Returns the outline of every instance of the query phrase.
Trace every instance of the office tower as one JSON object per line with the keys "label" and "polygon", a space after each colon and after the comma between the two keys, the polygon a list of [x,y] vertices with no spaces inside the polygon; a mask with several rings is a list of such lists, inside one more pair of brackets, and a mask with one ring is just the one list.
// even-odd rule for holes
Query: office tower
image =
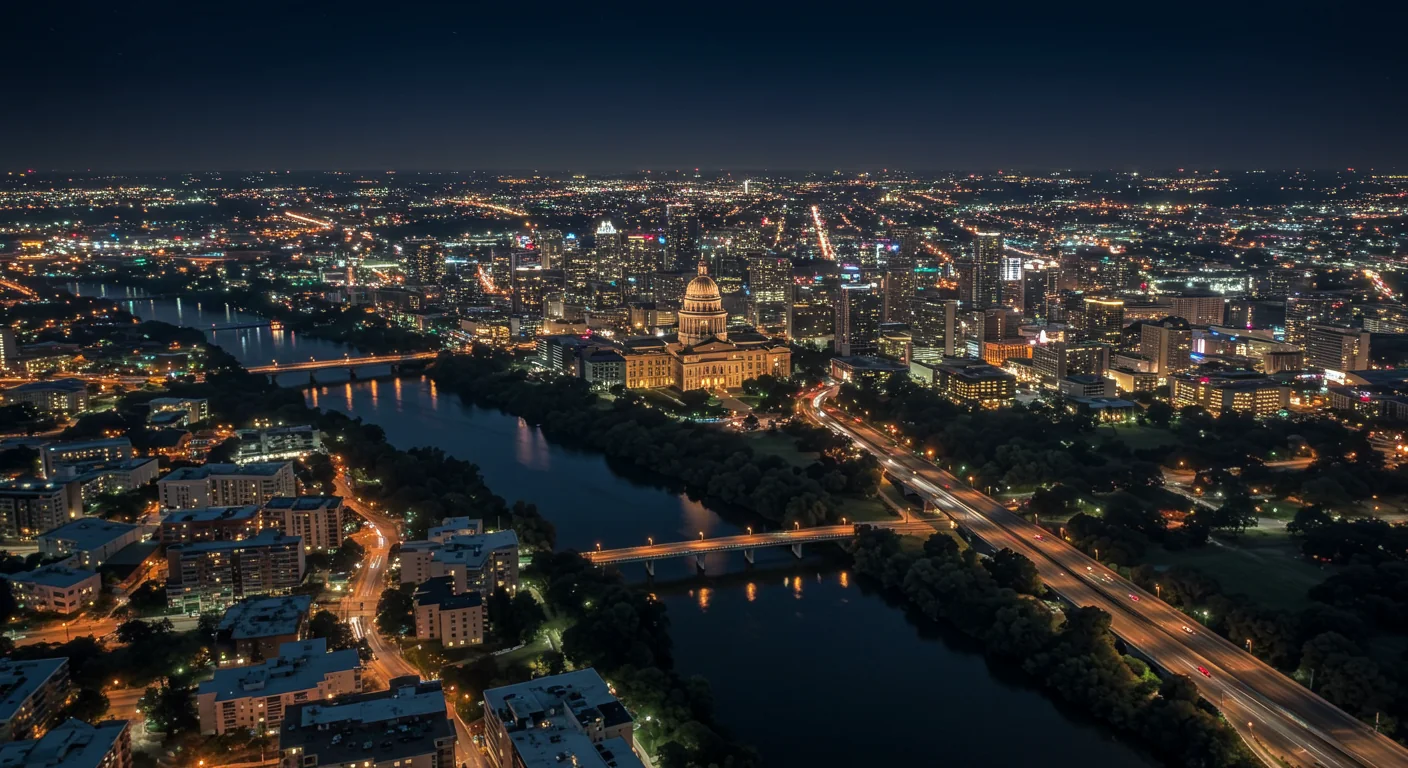
{"label": "office tower", "polygon": [[1310,365],[1341,373],[1349,371],[1364,370],[1370,368],[1370,334],[1360,329],[1315,324],[1307,328],[1305,342],[1306,362]]}
{"label": "office tower", "polygon": [[785,333],[789,323],[788,318],[792,305],[792,285],[791,262],[788,258],[760,255],[746,256],[747,271],[748,319],[760,331],[774,334]]}
{"label": "office tower", "polygon": [[1340,296],[1289,296],[1285,302],[1285,342],[1304,346],[1310,326],[1315,324],[1340,326],[1349,324],[1350,307]]}
{"label": "office tower", "polygon": [[0,370],[9,370],[18,354],[18,348],[14,334],[12,330],[8,328],[0,329]]}
{"label": "office tower", "polygon": [[1152,371],[1165,378],[1172,374],[1188,370],[1191,366],[1190,358],[1192,341],[1192,333],[1189,322],[1180,317],[1169,317],[1158,323],[1144,323],[1140,330],[1140,354],[1152,362]]}
{"label": "office tower", "polygon": [[1074,310],[1070,319],[1070,325],[1081,341],[1096,341],[1118,346],[1121,341],[1123,328],[1124,300],[1116,298],[1086,296],[1082,299],[1078,310]]}
{"label": "office tower", "polygon": [[1078,265],[1078,289],[1089,291],[1106,291],[1113,292],[1123,290],[1128,282],[1128,259],[1120,254],[1112,254],[1107,248],[1081,248],[1076,255],[1076,261]]}
{"label": "office tower", "polygon": [[1048,267],[1039,269],[1024,270],[1022,280],[1022,305],[1021,310],[1026,316],[1047,319],[1049,314],[1047,303],[1048,297],[1053,297],[1059,294],[1060,272],[1059,267]]}
{"label": "office tower", "polygon": [[595,279],[610,282],[619,281],[623,275],[624,257],[620,234],[609,220],[603,220],[597,229],[595,235],[594,272]]}
{"label": "office tower", "polygon": [[878,350],[879,330],[883,308],[882,298],[874,286],[869,284],[841,285],[835,301],[835,350],[839,356],[872,355]]}
{"label": "office tower", "polygon": [[418,285],[431,285],[438,284],[444,269],[444,255],[437,242],[413,240],[407,242],[403,248],[403,266],[406,273],[407,283]]}
{"label": "office tower", "polygon": [[912,334],[914,359],[928,361],[936,360],[941,357],[953,357],[958,355],[959,334],[958,327],[959,301],[930,295],[922,297],[913,304]]}
{"label": "office tower", "polygon": [[979,310],[1001,305],[1001,276],[1003,252],[1003,236],[999,233],[980,233],[975,234],[968,258],[957,263],[960,287],[960,299],[968,309]]}
{"label": "office tower", "polygon": [[697,212],[691,204],[669,204],[666,208],[666,262],[668,270],[680,272],[689,272],[695,268],[699,260],[700,225]]}
{"label": "office tower", "polygon": [[1083,375],[1104,376],[1110,365],[1110,346],[1094,342],[1071,343],[1067,342],[1052,342],[1033,347],[1032,364],[1034,370],[1046,385],[1054,388],[1060,380],[1072,375]]}
{"label": "office tower", "polygon": [[1171,299],[1174,316],[1184,318],[1191,325],[1203,326],[1220,325],[1224,323],[1226,312],[1226,300],[1221,296],[1213,295],[1176,296]]}
{"label": "office tower", "polygon": [[662,249],[664,237],[652,232],[638,232],[629,234],[625,237],[624,275],[629,280],[633,280],[638,294],[648,291],[648,277],[661,269],[662,260]]}
{"label": "office tower", "polygon": [[565,299],[567,303],[581,306],[588,303],[590,295],[589,285],[593,276],[593,268],[590,254],[581,247],[577,239],[569,235],[564,238],[564,243],[562,267],[564,275],[565,289]]}
{"label": "office tower", "polygon": [[564,242],[563,232],[556,229],[545,229],[536,231],[534,237],[536,247],[541,255],[541,261],[543,269],[562,269]]}
{"label": "office tower", "polygon": [[514,314],[542,317],[544,313],[546,297],[546,284],[543,278],[543,271],[537,254],[525,251],[515,251],[512,266],[512,310]]}
{"label": "office tower", "polygon": [[913,315],[912,307],[917,289],[917,283],[915,275],[916,261],[921,242],[920,234],[909,229],[901,233],[899,249],[890,251],[887,257],[883,273],[884,287],[884,307],[883,316],[885,322],[910,323]]}

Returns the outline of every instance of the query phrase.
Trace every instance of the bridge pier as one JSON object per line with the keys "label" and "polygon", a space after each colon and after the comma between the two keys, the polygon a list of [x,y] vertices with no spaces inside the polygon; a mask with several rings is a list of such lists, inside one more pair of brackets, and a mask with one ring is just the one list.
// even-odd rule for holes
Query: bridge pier
{"label": "bridge pier", "polygon": [[277,378],[277,374],[271,373],[267,375],[270,385],[278,385]]}
{"label": "bridge pier", "polygon": [[802,543],[799,542],[791,545],[791,550],[794,555],[797,559],[801,559],[803,557],[802,550]]}
{"label": "bridge pier", "polygon": [[356,381],[357,379],[356,369],[352,367],[349,367],[348,370],[349,381]]}
{"label": "bridge pier", "polygon": [[646,560],[644,562],[647,573],[649,577],[653,579],[655,576],[655,560]]}
{"label": "bridge pier", "polygon": [[701,574],[705,572],[705,555],[701,553],[695,556],[696,566],[697,570]]}
{"label": "bridge pier", "polygon": [[749,565],[755,565],[755,550],[750,548],[743,550],[744,555],[745,559]]}
{"label": "bridge pier", "polygon": [[316,377],[316,371],[309,371],[309,385],[315,385],[318,383]]}

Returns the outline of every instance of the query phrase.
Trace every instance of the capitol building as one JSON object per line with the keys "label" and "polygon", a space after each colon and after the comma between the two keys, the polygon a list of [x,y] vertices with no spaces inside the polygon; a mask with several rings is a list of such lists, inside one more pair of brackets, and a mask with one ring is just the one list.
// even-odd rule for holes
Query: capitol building
{"label": "capitol building", "polygon": [[675,336],[634,338],[622,342],[626,383],[628,388],[647,388],[675,386],[682,390],[739,388],[746,381],[767,374],[785,379],[791,372],[791,351],[786,343],[755,333],[729,334],[727,312],[723,309],[722,296],[717,284],[707,273],[707,266],[701,262],[698,274],[687,286],[678,316],[678,332]]}

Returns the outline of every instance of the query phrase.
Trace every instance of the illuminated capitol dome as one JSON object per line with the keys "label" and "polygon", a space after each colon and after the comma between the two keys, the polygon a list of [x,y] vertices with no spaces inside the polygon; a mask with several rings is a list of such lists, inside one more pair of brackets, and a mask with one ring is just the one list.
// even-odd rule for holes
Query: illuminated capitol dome
{"label": "illuminated capitol dome", "polygon": [[699,275],[688,284],[678,316],[678,342],[685,346],[697,345],[712,337],[722,341],[727,339],[727,314],[722,305],[722,297],[716,282],[707,275],[707,267],[702,261],[698,268]]}

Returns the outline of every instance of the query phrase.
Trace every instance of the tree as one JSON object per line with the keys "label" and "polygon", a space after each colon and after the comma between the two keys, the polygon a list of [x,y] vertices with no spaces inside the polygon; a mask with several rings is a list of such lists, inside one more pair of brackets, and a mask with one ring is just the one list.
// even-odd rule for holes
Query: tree
{"label": "tree", "polygon": [[148,687],[139,701],[137,706],[144,714],[152,730],[165,733],[168,740],[176,736],[199,728],[199,720],[195,711],[194,689],[188,685],[168,685],[160,687]]}
{"label": "tree", "polygon": [[333,651],[357,647],[357,640],[353,632],[347,623],[340,621],[336,615],[326,610],[320,610],[309,620],[308,631],[309,637],[315,639],[322,638],[327,640],[328,650]]}
{"label": "tree", "polygon": [[497,640],[505,645],[511,646],[526,642],[534,636],[546,620],[546,616],[542,608],[527,590],[520,591],[512,595],[503,588],[497,588],[490,596],[486,604],[486,608],[491,629]]}
{"label": "tree", "polygon": [[404,636],[413,633],[415,629],[413,610],[414,606],[412,596],[396,588],[385,588],[378,601],[376,619],[378,629],[384,634],[394,636]]}
{"label": "tree", "polygon": [[1023,594],[1038,595],[1043,591],[1043,585],[1035,566],[1028,558],[1008,548],[1004,548],[996,553],[985,565],[996,583]]}
{"label": "tree", "polygon": [[1145,410],[1145,415],[1150,423],[1154,426],[1163,429],[1167,429],[1170,425],[1173,414],[1173,409],[1168,403],[1161,400],[1156,400]]}

